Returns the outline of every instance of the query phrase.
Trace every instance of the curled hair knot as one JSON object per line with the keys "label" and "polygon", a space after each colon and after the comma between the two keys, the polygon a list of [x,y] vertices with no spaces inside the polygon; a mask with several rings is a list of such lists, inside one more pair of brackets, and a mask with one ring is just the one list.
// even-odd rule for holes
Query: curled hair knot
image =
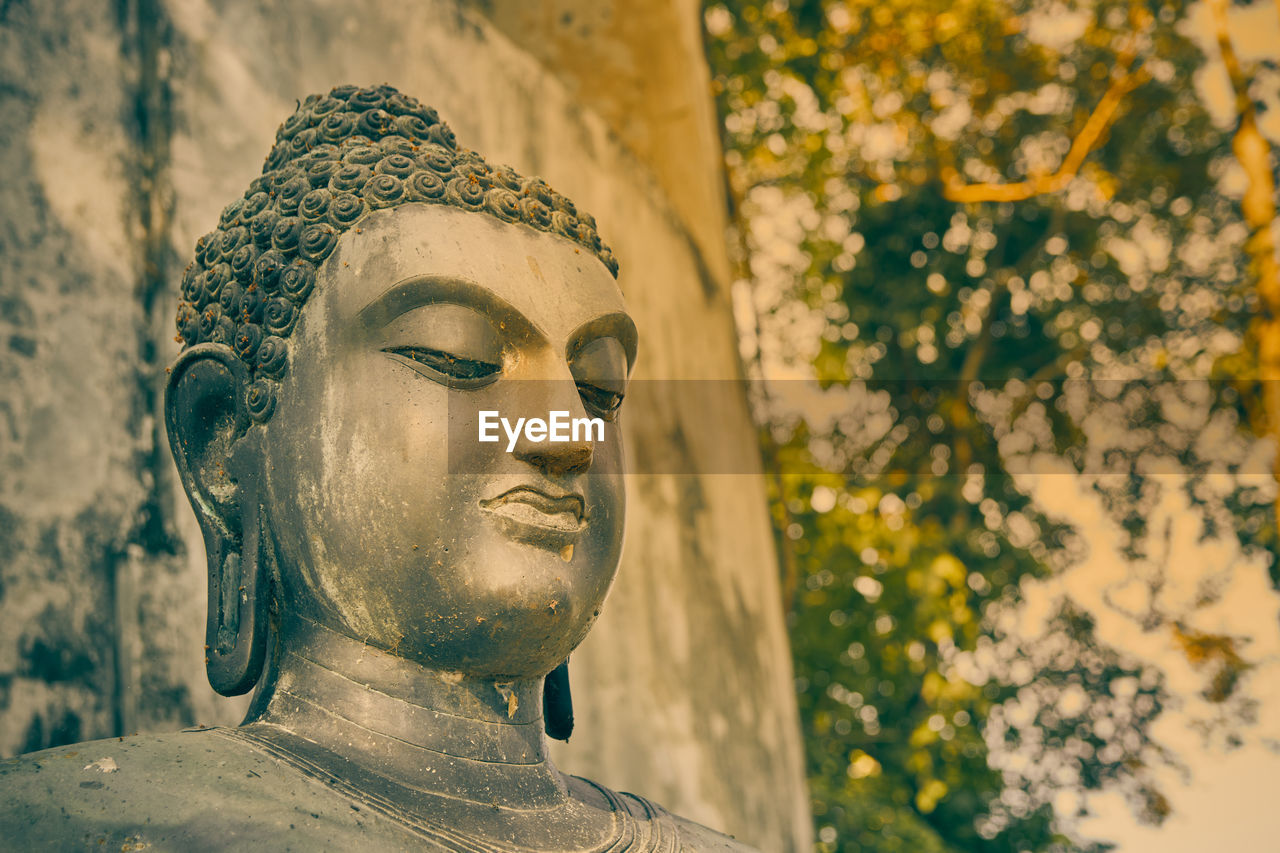
{"label": "curled hair knot", "polygon": [[352,164],[364,166],[371,166],[377,163],[383,155],[379,149],[371,145],[356,145],[345,149],[342,159],[344,164]]}
{"label": "curled hair knot", "polygon": [[446,190],[445,184],[436,173],[429,171],[418,171],[413,174],[407,185],[410,198],[417,201],[437,201],[444,197]]}
{"label": "curled hair knot", "polygon": [[329,143],[338,143],[350,136],[356,126],[356,114],[349,112],[336,112],[327,116],[319,126],[320,138]]}
{"label": "curled hair knot", "polygon": [[324,159],[326,160],[315,161],[308,165],[305,173],[309,184],[313,189],[327,187],[334,173],[341,167],[341,163],[335,159]]}
{"label": "curled hair knot", "polygon": [[352,163],[344,163],[333,175],[329,184],[329,189],[335,194],[347,192],[354,193],[360,192],[373,173],[367,165]]}
{"label": "curled hair knot", "polygon": [[429,130],[428,137],[431,141],[450,150],[456,150],[457,146],[456,138],[451,130],[445,123],[432,124]]}
{"label": "curled hair knot", "polygon": [[349,95],[347,99],[352,108],[361,111],[380,109],[386,102],[386,97],[374,87],[359,89]]}
{"label": "curled hair knot", "polygon": [[418,115],[400,115],[395,120],[394,125],[397,133],[412,142],[425,140],[429,133],[430,125]]}
{"label": "curled hair knot", "polygon": [[201,312],[199,316],[199,329],[201,337],[206,340],[217,326],[222,317],[221,306],[215,303],[206,306]]}
{"label": "curled hair knot", "polygon": [[276,250],[272,249],[263,252],[255,261],[253,283],[267,293],[275,292],[279,285],[279,277],[287,262],[284,255]]}
{"label": "curled hair knot", "polygon": [[269,206],[271,200],[269,195],[263,191],[254,191],[244,200],[244,204],[239,213],[240,220],[237,224],[247,225],[261,212]]}
{"label": "curled hair knot", "polygon": [[262,289],[251,286],[241,293],[235,319],[243,323],[250,324],[256,324],[262,322],[265,299],[265,295]]}
{"label": "curled hair knot", "polygon": [[287,181],[280,189],[277,196],[277,208],[282,215],[291,217],[295,214],[302,199],[311,188],[309,181],[301,175]]}
{"label": "curled hair knot", "polygon": [[304,222],[311,223],[323,220],[327,215],[332,195],[328,189],[314,189],[305,196],[299,206],[299,215]]}
{"label": "curled hair knot", "polygon": [[228,315],[237,313],[244,290],[237,282],[230,282],[224,286],[218,300],[222,313]]}
{"label": "curled hair knot", "polygon": [[287,365],[287,344],[283,337],[272,333],[264,338],[258,347],[255,366],[258,373],[266,377],[278,380],[284,375]]}
{"label": "curled hair knot", "polygon": [[392,153],[380,160],[374,168],[375,174],[388,174],[403,180],[409,177],[414,170],[415,165],[413,160],[404,154]]}
{"label": "curled hair knot", "polygon": [[194,306],[185,300],[179,304],[176,319],[177,334],[182,344],[189,346],[200,342],[200,317]]}
{"label": "curled hair knot", "polygon": [[287,266],[280,276],[280,291],[298,304],[302,304],[310,293],[315,284],[315,267],[310,263],[304,260],[295,260]]}
{"label": "curled hair knot", "polygon": [[261,327],[254,323],[243,323],[238,326],[232,346],[241,359],[252,365],[263,336]]}
{"label": "curled hair knot", "polygon": [[263,314],[265,327],[269,333],[280,338],[286,337],[291,333],[298,318],[298,309],[291,300],[281,297],[273,297],[265,305]]}
{"label": "curled hair knot", "polygon": [[265,378],[257,378],[245,388],[245,399],[246,409],[251,418],[258,423],[265,423],[273,413],[276,405],[276,386],[274,382]]}
{"label": "curled hair knot", "polygon": [[386,136],[379,140],[376,147],[385,155],[400,154],[411,157],[415,152],[416,146],[407,139],[402,136],[395,134],[391,134]]}
{"label": "curled hair knot", "polygon": [[220,218],[220,226],[224,229],[229,228],[235,225],[239,225],[244,205],[244,199],[238,199],[225,207],[222,212]]}
{"label": "curled hair knot", "polygon": [[418,161],[420,165],[437,174],[445,181],[454,176],[454,158],[446,149],[436,144],[430,144],[422,148],[418,155]]}
{"label": "curled hair knot", "polygon": [[353,223],[365,213],[367,209],[362,199],[350,192],[341,192],[333,196],[329,204],[328,213],[329,222],[342,231]]}
{"label": "curled hair knot", "polygon": [[210,301],[218,299],[223,286],[233,278],[229,264],[220,263],[207,271],[204,286],[204,293]]}
{"label": "curled hair knot", "polygon": [[373,138],[379,137],[386,133],[392,126],[394,119],[390,114],[381,109],[370,109],[360,114],[356,124],[357,130]]}
{"label": "curled hair knot", "polygon": [[237,324],[228,316],[222,315],[217,322],[207,339],[208,342],[232,346],[234,338],[237,328]]}
{"label": "curled hair knot", "polygon": [[485,192],[485,206],[486,210],[506,222],[515,222],[521,218],[521,209],[519,201],[513,192],[501,187],[494,187]]}
{"label": "curled hair knot", "polygon": [[540,230],[547,230],[551,224],[551,211],[549,207],[537,199],[530,197],[520,199],[522,218],[526,223]]}
{"label": "curled hair knot", "polygon": [[311,120],[323,119],[330,115],[335,113],[343,107],[343,101],[331,96],[325,96],[318,99],[311,105],[310,110]]}
{"label": "curled hair knot", "polygon": [[236,280],[247,283],[252,280],[253,271],[259,251],[253,243],[246,243],[237,249],[230,262],[230,268],[233,275]]}
{"label": "curled hair knot", "polygon": [[279,213],[273,209],[266,209],[257,214],[250,223],[250,233],[255,243],[260,246],[270,246],[273,232],[280,218]]}
{"label": "curled hair knot", "polygon": [[458,206],[473,210],[483,207],[485,198],[485,188],[472,176],[459,176],[450,180],[446,186],[445,199]]}
{"label": "curled hair knot", "polygon": [[387,174],[376,174],[364,186],[362,194],[367,203],[374,208],[381,208],[394,206],[405,197],[405,187],[403,181],[393,175]]}
{"label": "curled hair knot", "polygon": [[578,223],[576,217],[557,209],[551,212],[551,230],[563,236],[576,240],[578,236]]}
{"label": "curled hair knot", "polygon": [[299,255],[305,260],[317,264],[325,259],[336,245],[338,235],[336,230],[326,222],[316,222],[309,225],[303,230],[299,243]]}
{"label": "curled hair knot", "polygon": [[297,247],[302,228],[302,221],[294,216],[284,216],[278,220],[272,233],[272,247],[285,254],[291,253]]}

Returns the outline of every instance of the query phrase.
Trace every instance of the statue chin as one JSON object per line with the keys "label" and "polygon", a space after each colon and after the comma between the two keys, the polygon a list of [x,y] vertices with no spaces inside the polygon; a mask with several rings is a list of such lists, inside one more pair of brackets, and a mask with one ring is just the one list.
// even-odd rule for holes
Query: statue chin
{"label": "statue chin", "polygon": [[[283,127],[262,179],[224,212],[220,229],[202,239],[184,282],[178,332],[189,345],[170,372],[165,417],[177,468],[203,531],[209,566],[208,669],[213,687],[228,695],[257,690],[241,727],[126,738],[58,748],[0,764],[0,834],[23,849],[58,849],[90,838],[107,847],[314,849],[551,850],[747,850],[644,799],[561,773],[548,758],[546,734],[567,739],[573,723],[565,661],[599,615],[620,560],[626,510],[620,414],[638,338],[614,278],[616,265],[588,217],[537,179],[524,179],[459,148],[437,115],[393,90],[341,88],[307,102]],[[483,410],[516,420],[563,412],[570,418],[601,421],[600,432],[551,441],[527,432],[508,441],[481,441],[475,426]]]}

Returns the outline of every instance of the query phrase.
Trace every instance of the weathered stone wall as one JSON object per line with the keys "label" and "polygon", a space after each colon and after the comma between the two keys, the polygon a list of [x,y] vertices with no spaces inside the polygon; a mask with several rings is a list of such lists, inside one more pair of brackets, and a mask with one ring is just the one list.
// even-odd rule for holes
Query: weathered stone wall
{"label": "weathered stone wall", "polygon": [[137,28],[105,4],[9,3],[0,8],[0,159],[5,188],[0,210],[0,552],[0,751],[9,754],[119,731],[176,727],[214,708],[197,667],[199,643],[179,661],[172,655],[177,630],[200,613],[201,578],[189,570],[171,526],[173,496],[167,485],[167,452],[157,446],[153,414],[157,381],[151,306],[161,281],[148,266],[144,211],[151,190],[141,141]]}
{"label": "weathered stone wall", "polygon": [[[216,698],[204,683],[202,662],[204,581],[197,529],[173,478],[156,414],[163,369],[177,353],[170,326],[178,277],[195,243],[258,171],[278,123],[302,96],[342,83],[390,83],[438,108],[464,144],[527,174],[539,174],[596,216],[623,267],[622,283],[642,335],[639,378],[733,378],[738,372],[728,295],[718,142],[701,51],[698,5],[690,0],[624,3],[619,0],[463,0],[279,3],[269,15],[253,0],[123,0],[113,5],[67,0],[0,5],[0,157],[10,181],[0,208],[0,633],[0,752],[9,754],[83,738],[237,720],[244,704]],[[579,730],[557,757],[564,769],[648,794],[668,807],[773,850],[806,849],[809,829],[789,663],[762,484],[758,477],[654,476],[632,478],[625,565],[600,623],[572,663]],[[698,433],[673,407],[629,402],[628,439],[633,456],[684,452],[680,437]],[[740,434],[719,437],[749,449],[754,435],[741,400]]]}

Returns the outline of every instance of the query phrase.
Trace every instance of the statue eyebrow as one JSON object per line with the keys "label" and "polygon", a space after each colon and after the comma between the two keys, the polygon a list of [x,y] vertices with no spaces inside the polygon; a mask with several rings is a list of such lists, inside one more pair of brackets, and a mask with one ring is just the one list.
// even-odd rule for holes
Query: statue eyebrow
{"label": "statue eyebrow", "polygon": [[481,284],[461,277],[426,274],[414,277],[395,283],[358,312],[356,318],[358,325],[370,330],[380,328],[407,312],[426,305],[444,303],[455,304],[472,308],[485,315],[507,334],[523,338],[537,337],[545,339],[545,335],[522,313]]}
{"label": "statue eyebrow", "polygon": [[622,346],[627,359],[628,373],[634,366],[637,354],[638,332],[632,319],[626,312],[613,312],[592,319],[582,324],[570,335],[566,349],[566,357],[571,360],[577,351],[593,341],[607,337],[615,338]]}

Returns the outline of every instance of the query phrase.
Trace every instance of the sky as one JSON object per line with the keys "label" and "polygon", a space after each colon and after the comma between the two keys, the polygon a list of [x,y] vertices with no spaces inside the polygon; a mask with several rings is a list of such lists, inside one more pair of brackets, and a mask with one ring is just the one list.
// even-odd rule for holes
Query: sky
{"label": "sky", "polygon": [[[1242,555],[1234,538],[1200,540],[1200,525],[1172,475],[1150,520],[1154,527],[1168,522],[1172,534],[1166,552],[1154,554],[1169,581],[1158,597],[1165,608],[1179,609],[1216,579],[1226,580],[1213,603],[1193,610],[1192,627],[1208,632],[1249,638],[1243,654],[1254,667],[1239,690],[1257,701],[1258,722],[1237,730],[1244,743],[1235,749],[1225,747],[1220,737],[1207,742],[1194,723],[1212,714],[1213,707],[1198,696],[1208,676],[1192,667],[1167,628],[1145,633],[1136,621],[1118,613],[1113,605],[1132,601],[1149,566],[1128,562],[1120,552],[1121,532],[1094,495],[1071,473],[1023,474],[1023,484],[1046,512],[1072,522],[1089,545],[1089,556],[1061,576],[1028,590],[1027,604],[1018,615],[1024,631],[1032,634],[1062,592],[1095,615],[1100,640],[1162,670],[1175,703],[1155,723],[1154,737],[1175,754],[1182,768],[1161,768],[1155,776],[1172,807],[1171,816],[1159,828],[1142,825],[1120,792],[1090,796],[1087,805],[1092,814],[1077,827],[1083,836],[1111,841],[1123,853],[1178,853],[1209,850],[1258,851],[1276,849],[1280,833],[1280,810],[1274,807],[1276,783],[1280,781],[1280,597],[1270,585],[1265,557]],[[1055,805],[1064,813],[1076,804],[1068,800]]]}

